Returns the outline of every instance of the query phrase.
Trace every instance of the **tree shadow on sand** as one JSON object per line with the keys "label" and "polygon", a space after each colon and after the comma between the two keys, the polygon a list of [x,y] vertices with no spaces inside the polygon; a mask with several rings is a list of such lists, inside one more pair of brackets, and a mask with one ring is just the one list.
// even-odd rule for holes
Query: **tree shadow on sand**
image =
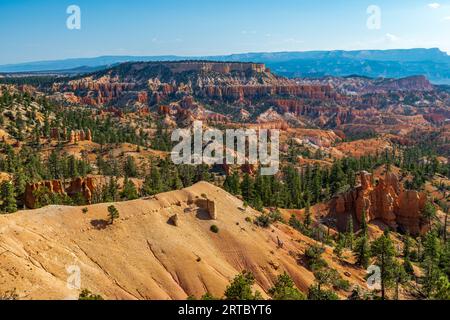
{"label": "tree shadow on sand", "polygon": [[109,222],[105,220],[101,219],[99,220],[93,220],[91,221],[91,225],[97,230],[102,230],[106,229],[109,224]]}

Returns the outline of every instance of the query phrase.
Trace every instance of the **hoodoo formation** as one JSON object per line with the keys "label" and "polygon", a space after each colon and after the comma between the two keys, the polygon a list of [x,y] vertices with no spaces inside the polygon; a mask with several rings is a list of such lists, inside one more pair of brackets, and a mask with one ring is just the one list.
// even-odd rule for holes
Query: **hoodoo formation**
{"label": "hoodoo formation", "polygon": [[37,197],[43,192],[44,194],[43,196],[47,195],[51,196],[52,195],[76,197],[81,196],[87,204],[92,202],[92,197],[96,187],[93,179],[89,177],[85,178],[79,177],[75,179],[70,181],[67,188],[64,187],[64,183],[59,180],[46,181],[35,183],[27,184],[25,189],[24,196],[24,202],[27,208],[32,209],[36,208]]}
{"label": "hoodoo formation", "polygon": [[426,193],[410,190],[405,190],[399,181],[396,175],[392,173],[388,173],[375,184],[370,174],[366,172],[362,172],[360,176],[361,185],[354,190],[336,197],[332,202],[330,212],[336,217],[339,228],[344,231],[348,224],[348,219],[356,219],[359,224],[362,224],[363,212],[366,212],[366,222],[368,223],[379,219],[393,230],[401,230],[409,233],[413,235],[423,235],[428,231],[429,226],[423,216],[423,212],[427,198]]}
{"label": "hoodoo formation", "polygon": [[[260,63],[199,61],[128,62],[70,76],[27,77],[0,79],[0,298],[33,299],[188,299],[230,298],[227,288],[239,285],[246,278],[245,292],[259,291],[263,299],[394,299],[442,299],[448,297],[448,218],[450,175],[449,141],[450,95],[448,88],[432,84],[423,76],[393,79],[354,76],[344,77],[285,78]],[[171,139],[175,129],[190,130],[200,123],[203,132],[215,133],[214,140],[203,133],[201,150],[205,151],[214,141],[228,142],[226,130],[233,129],[261,139],[260,133],[269,133],[267,144],[258,144],[258,151],[278,146],[279,158],[270,160],[280,169],[273,176],[264,176],[262,163],[224,161],[222,165],[172,163],[172,152],[177,143]],[[383,291],[367,287],[367,266],[379,266],[384,260],[389,262],[386,282]],[[67,283],[67,269],[81,271],[81,287],[72,289]],[[245,159],[249,159],[250,140],[242,144],[246,149]],[[225,149],[232,154],[238,153],[233,143]]]}

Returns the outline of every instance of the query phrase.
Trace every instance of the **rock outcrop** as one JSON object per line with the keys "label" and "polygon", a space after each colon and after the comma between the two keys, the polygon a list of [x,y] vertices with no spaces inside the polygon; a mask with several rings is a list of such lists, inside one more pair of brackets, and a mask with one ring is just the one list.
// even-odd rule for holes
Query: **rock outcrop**
{"label": "rock outcrop", "polygon": [[330,208],[330,212],[336,219],[338,228],[345,231],[349,218],[356,219],[357,223],[362,223],[363,212],[366,212],[367,223],[376,220],[381,221],[392,229],[407,232],[413,235],[418,235],[427,232],[428,225],[422,217],[422,212],[425,206],[427,199],[426,194],[417,191],[405,190],[394,173],[389,173],[376,184],[372,181],[372,176],[366,172],[362,172],[360,176],[361,181],[361,185],[354,190],[336,197],[331,201]]}
{"label": "rock outcrop", "polygon": [[170,221],[168,222],[174,226],[179,227],[180,225],[180,220],[178,215],[176,214],[172,216],[171,216],[169,220]]}
{"label": "rock outcrop", "polygon": [[67,140],[67,128],[65,128],[62,130],[58,128],[54,127],[56,128],[51,128],[50,135],[50,139],[55,140]]}
{"label": "rock outcrop", "polygon": [[73,144],[78,142],[81,141],[92,141],[92,134],[90,129],[87,129],[87,131],[81,130],[72,130],[70,134],[70,136],[69,143]]}
{"label": "rock outcrop", "polygon": [[68,188],[65,188],[63,182],[59,180],[44,181],[36,183],[28,184],[27,183],[24,195],[24,202],[27,208],[32,209],[36,208],[37,203],[36,191],[45,188],[48,190],[44,190],[50,194],[65,196],[68,196],[74,198],[80,196],[84,199],[87,204],[92,204],[92,199],[93,193],[95,189],[95,185],[93,179],[89,177],[85,178],[78,178],[71,181]]}
{"label": "rock outcrop", "polygon": [[66,190],[67,194],[71,197],[75,197],[79,195],[81,195],[89,205],[90,203],[91,205],[93,193],[95,189],[95,185],[93,179],[89,177],[85,178],[83,178],[79,177],[74,180],[71,181],[69,186]]}
{"label": "rock outcrop", "polygon": [[200,208],[208,212],[209,215],[212,220],[217,220],[217,215],[215,202],[211,200],[205,199],[200,199],[196,201],[196,205]]}
{"label": "rock outcrop", "polygon": [[[292,278],[297,288],[305,293],[314,282],[314,274],[298,262],[298,256],[292,252],[303,252],[316,242],[282,224],[274,224],[270,229],[254,228],[245,220],[258,218],[259,213],[249,207],[243,215],[241,200],[212,185],[202,182],[189,188],[158,195],[154,198],[115,203],[121,217],[114,226],[99,230],[98,226],[103,224],[110,204],[87,205],[88,215],[79,207],[51,207],[9,215],[0,215],[0,247],[4,248],[0,257],[0,292],[14,290],[21,299],[46,300],[78,299],[81,290],[66,287],[67,266],[76,264],[84,276],[81,284],[107,300],[185,300],[190,296],[201,297],[207,291],[216,296],[222,296],[232,278],[246,269],[255,275],[254,290],[261,292],[263,298],[268,299],[268,292],[279,275],[285,272]],[[197,211],[191,211],[193,202],[204,193],[221,213],[216,223],[220,228],[219,235],[209,231],[212,224],[208,219],[200,219]],[[328,248],[322,257],[343,277],[348,268],[339,262]],[[351,287],[364,285],[365,270],[352,268],[352,278],[347,278]],[[178,214],[181,223],[180,227],[175,227],[167,220]],[[339,295],[343,300],[350,293],[341,291]]]}
{"label": "rock outcrop", "polygon": [[46,188],[49,193],[53,194],[66,195],[62,182],[58,180],[53,180],[51,181],[43,181],[38,183],[28,184],[27,183],[24,195],[24,202],[27,208],[31,209],[36,208],[36,191],[42,188]]}

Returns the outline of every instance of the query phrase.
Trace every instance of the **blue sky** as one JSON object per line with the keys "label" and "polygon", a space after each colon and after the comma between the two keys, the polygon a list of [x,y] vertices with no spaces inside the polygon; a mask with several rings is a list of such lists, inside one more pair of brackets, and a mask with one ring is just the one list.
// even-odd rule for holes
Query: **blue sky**
{"label": "blue sky", "polygon": [[[450,53],[450,0],[243,0],[70,0],[0,0],[0,64],[15,63],[29,61],[107,55],[209,55],[250,52],[323,50],[340,49],[379,49],[425,47],[438,47]],[[81,10],[81,30],[70,30],[65,26],[68,16],[66,12],[68,5],[78,5]],[[371,30],[367,28],[367,7],[373,4],[381,9],[381,29]]]}

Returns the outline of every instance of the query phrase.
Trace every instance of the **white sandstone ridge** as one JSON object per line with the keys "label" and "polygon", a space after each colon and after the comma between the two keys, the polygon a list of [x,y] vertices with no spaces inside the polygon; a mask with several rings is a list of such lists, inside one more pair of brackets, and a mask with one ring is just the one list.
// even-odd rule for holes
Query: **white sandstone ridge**
{"label": "white sandstone ridge", "polygon": [[[298,258],[313,241],[303,236],[286,225],[277,223],[266,229],[259,228],[251,221],[260,214],[250,208],[245,208],[241,200],[208,183],[199,183],[189,188],[158,195],[150,198],[114,204],[121,216],[111,225],[106,224],[108,204],[90,205],[85,214],[82,207],[51,206],[36,210],[23,211],[12,215],[0,216],[0,293],[16,289],[20,299],[77,299],[81,289],[87,289],[107,299],[186,299],[189,295],[201,296],[208,291],[215,296],[221,297],[230,281],[244,269],[253,272],[257,281],[255,288],[261,291],[264,297],[279,275],[286,271],[293,279],[298,287],[305,293],[314,280],[313,274],[298,263]],[[327,248],[323,258],[344,277],[347,270],[332,258],[332,248]],[[353,284],[364,285],[364,273],[352,269],[352,277],[347,279]],[[219,233],[211,233],[211,225],[218,226]],[[80,288],[73,287],[77,282],[78,271]],[[284,244],[280,249],[279,240]]]}

